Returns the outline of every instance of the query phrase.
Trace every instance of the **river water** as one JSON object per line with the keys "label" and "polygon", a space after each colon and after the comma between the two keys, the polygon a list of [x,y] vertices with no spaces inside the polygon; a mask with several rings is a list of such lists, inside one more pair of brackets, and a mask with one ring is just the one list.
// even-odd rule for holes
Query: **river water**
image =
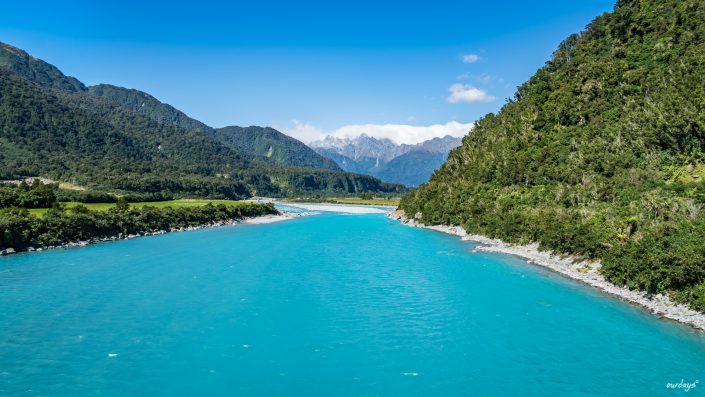
{"label": "river water", "polygon": [[323,396],[647,396],[684,394],[684,384],[698,381],[686,395],[702,395],[705,388],[705,337],[689,328],[657,317],[594,290],[504,254],[471,253],[474,244],[432,231],[406,227],[379,214],[348,215],[324,213],[271,224],[230,226],[0,258],[0,396]]}

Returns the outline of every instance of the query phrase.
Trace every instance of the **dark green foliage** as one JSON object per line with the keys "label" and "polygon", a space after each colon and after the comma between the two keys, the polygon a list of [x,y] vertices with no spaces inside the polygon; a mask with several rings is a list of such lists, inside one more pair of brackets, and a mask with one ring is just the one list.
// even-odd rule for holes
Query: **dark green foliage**
{"label": "dark green foliage", "polygon": [[[98,203],[116,203],[118,200],[118,196],[110,193],[88,190],[74,190],[58,189],[56,192],[57,201],[62,202]],[[167,192],[156,192],[152,193],[130,193],[119,196],[123,198],[129,203],[146,202],[167,201],[175,199],[174,195]]]}
{"label": "dark green foliage", "polygon": [[56,197],[53,186],[42,183],[39,179],[35,179],[30,186],[23,180],[18,186],[4,185],[0,185],[0,208],[11,207],[34,208],[50,208],[56,201]]}
{"label": "dark green foliage", "polygon": [[74,207],[67,211],[59,206],[50,209],[43,218],[36,218],[23,209],[0,209],[0,249],[13,248],[20,250],[30,247],[41,247],[61,245],[70,242],[82,241],[181,228],[235,220],[250,217],[278,213],[271,204],[247,203],[235,206],[217,205],[208,205],[191,208],[156,208],[152,207],[130,208],[126,201],[121,200],[116,207],[105,211],[91,211],[83,206]]}
{"label": "dark green foliage", "polygon": [[88,87],[88,92],[92,95],[103,98],[109,101],[117,104],[133,112],[147,117],[161,124],[173,125],[188,130],[192,130],[199,131],[204,133],[211,132],[212,128],[199,121],[189,117],[185,114],[177,109],[167,104],[161,102],[152,96],[144,92],[138,90],[119,87],[107,84],[101,84]]}
{"label": "dark green foliage", "polygon": [[54,66],[31,56],[22,50],[4,43],[0,43],[0,68],[5,69],[45,87],[75,92],[87,90],[85,86],[75,78],[66,76]]}
{"label": "dark green foliage", "polygon": [[705,312],[705,216],[702,211],[705,173],[705,3],[696,0],[620,1],[613,12],[596,18],[583,33],[569,37],[559,47],[551,60],[517,91],[515,98],[507,103],[498,114],[486,115],[463,141],[463,145],[452,151],[445,165],[427,183],[402,200],[401,207],[409,214],[423,213],[423,222],[462,225],[469,231],[515,242],[538,241],[543,248],[602,260],[604,276],[615,283],[654,292],[665,292]]}
{"label": "dark green foliage", "polygon": [[[117,200],[117,196],[109,193],[89,190],[74,190],[58,189],[56,192],[57,201],[62,202],[98,203],[115,203]],[[153,200],[141,200],[144,201],[155,201]]]}
{"label": "dark green foliage", "polygon": [[[47,84],[34,73],[16,74],[18,63],[13,47],[2,45],[0,49],[1,59],[11,60],[6,64],[0,63],[0,179],[16,179],[38,175],[59,181],[71,181],[94,190],[155,196],[196,197],[238,199],[257,194],[283,195],[309,193],[314,185],[320,188],[316,193],[325,194],[358,193],[355,189],[378,188],[382,192],[401,191],[401,186],[383,183],[367,176],[276,165],[241,154],[234,146],[219,141],[203,130],[209,128],[143,92],[104,85],[74,90],[56,84]],[[53,81],[69,79],[52,66],[31,57],[32,70],[52,70]],[[306,183],[313,176],[316,183]],[[97,199],[86,196],[85,201]],[[317,158],[321,157],[308,149]]]}
{"label": "dark green foliage", "polygon": [[213,137],[219,141],[231,146],[240,153],[258,159],[280,165],[286,165],[300,167],[317,168],[337,171],[341,171],[334,161],[320,155],[303,143],[272,128],[255,126],[245,127],[230,126],[213,130]]}
{"label": "dark green foliage", "polygon": [[117,189],[115,181],[126,179],[137,180],[147,174],[201,179],[211,184],[225,184],[216,174],[231,171],[245,163],[236,153],[198,133],[158,124],[150,119],[119,109],[112,105],[87,98],[84,93],[59,95],[40,88],[29,82],[0,69],[0,178],[12,179],[29,175],[41,175],[57,180],[75,180],[79,183]]}
{"label": "dark green foliage", "polygon": [[199,121],[189,117],[177,109],[158,100],[145,92],[104,84],[88,87],[88,93],[93,96],[101,98],[125,109],[153,120],[161,124],[172,125],[187,130],[200,132],[232,148],[239,154],[249,159],[288,166],[318,168],[338,171],[342,171],[333,161],[320,155],[301,142],[269,127],[238,127],[234,126],[215,129],[210,127]]}

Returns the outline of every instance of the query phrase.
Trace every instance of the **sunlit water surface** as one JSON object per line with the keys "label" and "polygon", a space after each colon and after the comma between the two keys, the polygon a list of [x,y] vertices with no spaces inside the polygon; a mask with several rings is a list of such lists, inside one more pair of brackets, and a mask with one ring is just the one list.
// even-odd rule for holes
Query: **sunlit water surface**
{"label": "sunlit water surface", "polygon": [[[345,215],[325,213],[273,224],[231,226],[0,258],[0,395],[5,396],[415,396],[497,395],[514,396],[643,396],[685,394],[684,390],[666,388],[667,383],[705,381],[705,338],[686,327],[654,317],[636,308],[507,255],[470,253],[473,244],[434,232],[405,227],[380,215]],[[705,384],[690,390],[688,396],[704,394]]]}

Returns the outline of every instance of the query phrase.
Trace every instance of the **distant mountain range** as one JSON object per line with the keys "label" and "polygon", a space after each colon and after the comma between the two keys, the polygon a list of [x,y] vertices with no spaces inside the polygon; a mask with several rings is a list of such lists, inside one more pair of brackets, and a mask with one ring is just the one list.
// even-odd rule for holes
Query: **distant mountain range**
{"label": "distant mountain range", "polygon": [[61,181],[74,181],[94,189],[146,193],[169,193],[181,196],[238,198],[254,195],[282,196],[316,194],[352,194],[364,192],[393,193],[403,191],[402,186],[384,183],[374,177],[343,172],[333,161],[318,154],[304,144],[273,129],[260,127],[238,127],[212,128],[144,92],[104,84],[88,87],[75,78],[64,75],[59,69],[12,46],[0,42],[0,179],[13,179],[31,176],[42,176]]}
{"label": "distant mountain range", "polygon": [[309,144],[316,152],[335,161],[343,170],[351,172],[362,173],[375,176],[385,181],[403,184],[407,186],[417,186],[427,181],[433,173],[437,169],[444,163],[450,150],[460,145],[463,138],[457,138],[447,135],[441,138],[435,138],[414,145],[404,144],[397,144],[389,139],[372,137],[363,133],[356,138],[339,138],[328,136],[324,140],[315,141]]}

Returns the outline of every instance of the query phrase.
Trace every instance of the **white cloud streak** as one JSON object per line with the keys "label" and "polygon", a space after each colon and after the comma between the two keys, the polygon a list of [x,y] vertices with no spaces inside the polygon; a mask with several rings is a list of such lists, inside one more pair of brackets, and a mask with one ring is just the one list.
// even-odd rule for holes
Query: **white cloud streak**
{"label": "white cloud streak", "polygon": [[309,123],[305,123],[298,120],[291,120],[291,126],[274,126],[274,128],[280,130],[286,134],[299,140],[306,143],[321,139],[327,135],[323,130]]}
{"label": "white cloud streak", "polygon": [[416,144],[437,137],[448,135],[455,137],[461,137],[465,135],[474,127],[474,123],[462,123],[455,121],[450,121],[444,124],[436,124],[425,126],[420,126],[401,124],[364,124],[346,125],[329,132],[325,132],[321,129],[310,124],[301,122],[297,120],[292,120],[292,125],[288,127],[276,127],[286,134],[307,143],[321,139],[328,135],[340,138],[355,138],[363,133],[376,138],[387,138],[398,144]]}
{"label": "white cloud streak", "polygon": [[469,103],[480,102],[490,102],[495,100],[496,98],[487,94],[484,90],[479,89],[471,85],[457,83],[449,86],[449,91],[451,94],[447,97],[447,101],[451,103],[460,103],[465,102]]}
{"label": "white cloud streak", "polygon": [[464,63],[473,63],[479,60],[480,59],[478,55],[474,54],[467,54],[462,57]]}

